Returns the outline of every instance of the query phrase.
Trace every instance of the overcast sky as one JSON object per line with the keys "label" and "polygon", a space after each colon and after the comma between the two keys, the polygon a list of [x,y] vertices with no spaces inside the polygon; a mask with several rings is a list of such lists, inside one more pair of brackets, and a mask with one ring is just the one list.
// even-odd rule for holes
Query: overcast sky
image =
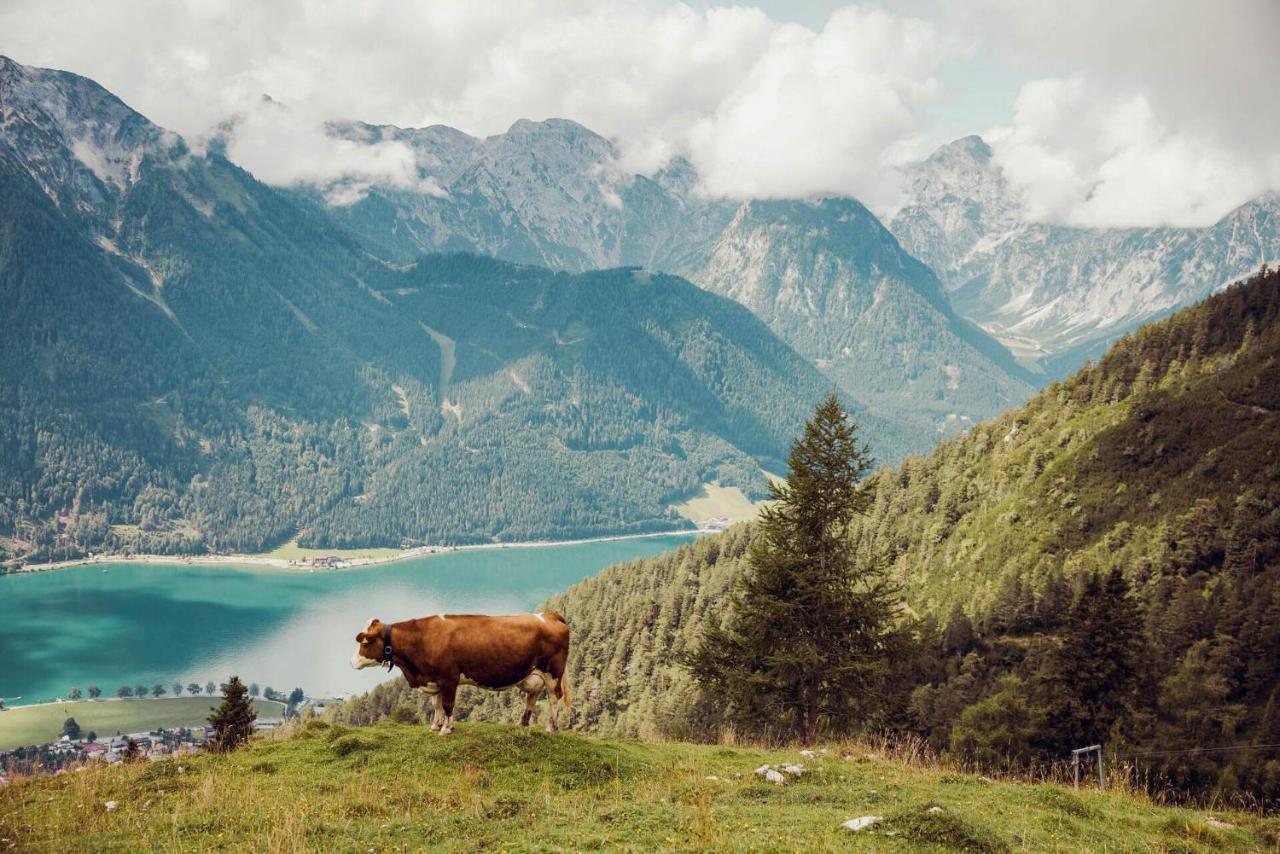
{"label": "overcast sky", "polygon": [[[23,63],[68,69],[94,78],[156,122],[194,139],[231,115],[243,116],[230,155],[265,181],[287,183],[357,177],[401,184],[416,182],[409,151],[393,143],[363,149],[329,139],[320,130],[325,118],[351,118],[409,126],[445,123],[475,134],[499,133],[519,118],[569,117],[617,141],[628,169],[649,173],[675,154],[692,159],[708,192],[743,198],[852,194],[882,211],[893,208],[900,185],[897,167],[962,134],[983,134],[1033,219],[1084,225],[1207,225],[1246,200],[1280,188],[1280,0],[902,0],[851,5],[820,0],[763,0],[757,5],[611,0],[524,3],[426,0],[281,0],[236,3],[216,0],[0,0],[0,51]],[[263,105],[265,93],[289,109]]]}

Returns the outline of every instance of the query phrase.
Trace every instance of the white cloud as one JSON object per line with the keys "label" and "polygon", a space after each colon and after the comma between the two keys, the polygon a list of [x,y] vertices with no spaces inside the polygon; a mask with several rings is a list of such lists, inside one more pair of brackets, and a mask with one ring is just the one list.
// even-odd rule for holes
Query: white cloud
{"label": "white cloud", "polygon": [[1226,5],[1190,0],[1084,0],[1069,4],[1044,0],[987,0],[987,13],[995,31],[989,38],[1011,62],[1063,72],[1022,86],[1011,124],[989,133],[997,157],[1033,219],[1087,226],[1152,225],[1210,225],[1237,206],[1269,190],[1280,190],[1280,106],[1273,89],[1280,76],[1280,53],[1273,48],[1280,31],[1280,4],[1272,0],[1236,0]]}
{"label": "white cloud", "polygon": [[[663,0],[579,0],[478,3],[467,0],[287,0],[233,3],[218,0],[8,1],[0,5],[0,50],[23,62],[69,69],[93,77],[160,124],[195,138],[231,115],[243,115],[229,153],[268,182],[330,184],[334,202],[354,201],[373,182],[413,187],[418,179],[409,148],[389,141],[367,148],[327,138],[323,121],[348,118],[410,127],[442,122],[479,135],[501,132],[519,118],[567,117],[618,141],[622,169],[650,172],[676,153],[690,156],[710,192],[750,198],[849,193],[880,209],[891,208],[897,188],[895,167],[931,139],[931,105],[972,101],[947,91],[947,80],[978,87],[994,67],[1024,81],[1009,123],[990,134],[998,157],[1036,218],[1078,224],[1205,224],[1266,189],[1280,189],[1280,104],[1271,89],[1280,77],[1280,1],[1234,0],[1227,5],[1188,0],[879,0],[835,10],[820,29],[776,20],[757,7],[692,7]],[[947,75],[968,61],[982,65],[983,76]],[[263,106],[263,93],[290,107],[286,113]],[[912,9],[919,19],[885,9]]]}
{"label": "white cloud", "polygon": [[[188,135],[199,135],[233,114],[243,115],[228,154],[263,179],[280,184],[337,179],[354,188],[362,181],[412,182],[411,151],[393,142],[368,150],[325,137],[322,120],[342,117],[412,126],[439,122],[481,135],[503,131],[518,118],[568,117],[617,140],[625,167],[650,172],[675,153],[690,155],[712,192],[743,196],[784,196],[847,192],[873,201],[893,193],[886,169],[922,126],[922,110],[937,90],[932,73],[948,44],[933,25],[858,7],[837,11],[821,32],[772,20],[758,8],[695,9],[679,4],[624,1],[498,4],[385,0],[228,4],[186,0],[138,0],[125,4],[11,0],[0,13],[0,48],[24,62],[66,68],[94,77],[154,120]],[[262,106],[263,93],[290,107],[287,113]]]}
{"label": "white cloud", "polygon": [[327,132],[325,125],[327,118],[320,115],[306,115],[303,111],[266,99],[258,98],[235,116],[228,133],[227,157],[251,169],[260,180],[277,185],[315,184],[325,186],[327,202],[336,206],[353,204],[363,198],[372,184],[441,195],[445,193],[433,179],[420,177],[414,153],[406,143],[392,140],[361,142],[337,137]]}

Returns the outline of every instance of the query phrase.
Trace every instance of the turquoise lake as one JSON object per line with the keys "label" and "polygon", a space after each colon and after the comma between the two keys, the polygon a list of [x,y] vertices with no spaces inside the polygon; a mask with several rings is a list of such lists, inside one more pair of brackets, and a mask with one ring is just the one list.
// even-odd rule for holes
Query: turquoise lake
{"label": "turquoise lake", "polygon": [[109,697],[122,685],[222,682],[231,674],[281,691],[301,687],[311,696],[323,697],[368,690],[387,675],[381,670],[354,671],[347,664],[355,647],[354,637],[373,616],[387,622],[439,613],[511,613],[529,610],[552,595],[614,563],[668,551],[692,539],[692,535],[667,535],[658,537],[556,546],[460,551],[363,568],[315,571],[181,564],[104,564],[0,577],[0,697],[20,697],[19,705],[65,695],[73,687],[97,686]]}

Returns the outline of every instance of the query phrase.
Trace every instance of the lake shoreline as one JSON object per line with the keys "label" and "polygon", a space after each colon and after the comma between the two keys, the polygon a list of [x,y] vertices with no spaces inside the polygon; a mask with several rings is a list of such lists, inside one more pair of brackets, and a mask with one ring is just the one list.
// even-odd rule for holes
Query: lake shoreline
{"label": "lake shoreline", "polygon": [[14,575],[76,568],[104,564],[170,564],[211,565],[253,569],[295,569],[308,572],[359,569],[414,559],[468,551],[557,547],[683,535],[697,536],[720,532],[709,528],[685,528],[645,533],[613,535],[576,539],[471,544],[455,546],[420,546],[383,557],[341,558],[339,566],[318,566],[309,561],[267,557],[262,555],[100,555],[72,560],[28,565],[4,572]]}

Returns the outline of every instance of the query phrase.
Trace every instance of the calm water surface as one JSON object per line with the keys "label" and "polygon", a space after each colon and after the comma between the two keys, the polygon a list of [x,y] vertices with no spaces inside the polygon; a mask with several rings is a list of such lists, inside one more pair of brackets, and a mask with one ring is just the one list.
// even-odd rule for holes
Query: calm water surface
{"label": "calm water surface", "polygon": [[352,671],[348,665],[356,634],[372,616],[387,622],[444,612],[509,613],[529,610],[547,597],[617,562],[668,551],[693,538],[690,534],[562,546],[455,552],[367,568],[320,572],[175,564],[107,564],[0,577],[0,697],[22,696],[21,705],[64,695],[73,687],[97,686],[112,697],[120,685],[224,682],[230,674],[283,691],[299,686],[315,697],[370,689],[387,674],[380,670]]}

